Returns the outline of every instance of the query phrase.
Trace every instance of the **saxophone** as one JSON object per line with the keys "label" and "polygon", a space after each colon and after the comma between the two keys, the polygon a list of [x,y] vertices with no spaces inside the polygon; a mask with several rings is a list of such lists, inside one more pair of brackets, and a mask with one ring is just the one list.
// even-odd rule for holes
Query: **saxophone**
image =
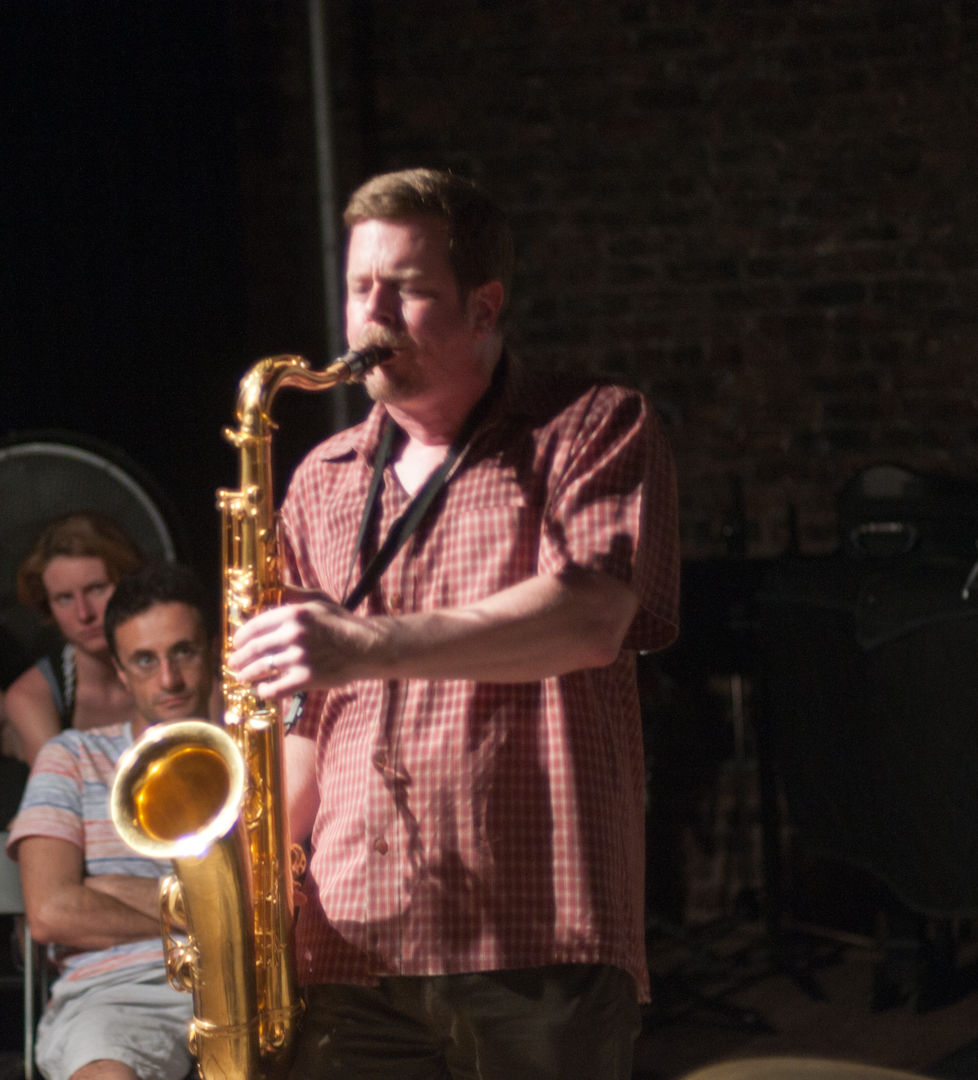
{"label": "saxophone", "polygon": [[[154,859],[171,859],[174,871],[161,885],[160,916],[168,978],[173,988],[194,993],[194,1016],[188,1037],[201,1080],[256,1080],[284,1072],[303,1008],[297,987],[291,939],[293,920],[293,881],[305,868],[301,848],[291,849],[283,783],[283,727],[277,702],[258,698],[250,685],[240,683],[226,664],[235,630],[255,614],[281,602],[282,584],[271,471],[271,402],[282,386],[321,391],[353,379],[391,354],[390,348],[373,347],[348,353],[322,371],[313,371],[301,356],[275,356],[258,361],[240,382],[236,414],[240,426],[224,434],[239,452],[240,490],[219,490],[217,498],[222,517],[223,614],[221,675],[225,710],[224,730],[198,719],[153,726],[120,760],[111,796],[111,816],[120,835],[135,850]],[[188,932],[186,942],[174,930],[183,924]]]}

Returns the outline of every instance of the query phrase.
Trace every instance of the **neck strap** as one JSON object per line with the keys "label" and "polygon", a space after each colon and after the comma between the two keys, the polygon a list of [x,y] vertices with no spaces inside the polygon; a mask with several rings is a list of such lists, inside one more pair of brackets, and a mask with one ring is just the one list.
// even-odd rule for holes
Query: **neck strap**
{"label": "neck strap", "polygon": [[[471,446],[477,431],[501,391],[504,376],[505,358],[501,358],[497,364],[489,387],[472,408],[441,465],[431,474],[404,511],[393,523],[383,543],[364,569],[359,581],[343,602],[343,608],[353,611],[371,591],[399,551],[418,527],[431,505],[454,475]],[[391,457],[398,425],[388,416],[378,451],[344,592],[345,593],[377,507],[384,471]]]}

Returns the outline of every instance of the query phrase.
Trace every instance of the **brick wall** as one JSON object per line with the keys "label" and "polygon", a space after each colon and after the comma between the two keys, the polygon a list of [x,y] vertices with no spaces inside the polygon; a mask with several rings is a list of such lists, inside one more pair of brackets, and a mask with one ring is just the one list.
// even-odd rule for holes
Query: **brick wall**
{"label": "brick wall", "polygon": [[[699,0],[351,0],[333,5],[330,23],[341,181],[345,191],[370,171],[420,164],[449,165],[483,180],[511,214],[520,257],[512,311],[512,342],[529,364],[612,374],[649,392],[667,423],[679,469],[685,555],[720,554],[738,489],[743,491],[749,554],[770,556],[785,548],[794,507],[801,550],[816,553],[834,546],[834,495],[856,468],[882,460],[933,470],[972,474],[978,465],[978,376],[975,372],[978,286],[978,7],[963,0],[739,0],[732,4]],[[316,240],[292,204],[279,222],[278,255]],[[304,57],[278,47],[278,72],[302,99]],[[297,43],[303,39],[305,4],[271,6]],[[252,174],[268,176],[306,137],[298,130]],[[274,282],[255,303],[289,310],[276,295]]]}

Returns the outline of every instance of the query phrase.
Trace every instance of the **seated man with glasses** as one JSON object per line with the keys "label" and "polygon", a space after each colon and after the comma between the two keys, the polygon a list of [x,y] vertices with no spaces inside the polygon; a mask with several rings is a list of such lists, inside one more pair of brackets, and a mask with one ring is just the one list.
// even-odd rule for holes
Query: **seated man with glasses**
{"label": "seated man with glasses", "polygon": [[166,981],[158,916],[159,878],[170,872],[170,864],[141,857],[122,843],[110,819],[109,800],[117,759],[153,724],[207,715],[213,677],[204,593],[198,581],[185,567],[166,565],[145,570],[119,582],[105,612],[104,630],[120,678],[134,696],[138,715],[135,721],[82,731],[66,730],[45,744],[37,758],[9,838],[8,853],[19,860],[28,921],[37,941],[56,944],[61,970],[38,1030],[36,1061],[46,1080],[182,1080],[191,1066],[186,1036],[192,1015],[192,997],[172,990]]}

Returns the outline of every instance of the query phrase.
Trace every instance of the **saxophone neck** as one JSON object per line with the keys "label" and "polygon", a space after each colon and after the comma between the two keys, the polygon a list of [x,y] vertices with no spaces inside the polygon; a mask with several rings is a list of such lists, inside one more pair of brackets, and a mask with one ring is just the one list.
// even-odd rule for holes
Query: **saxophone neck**
{"label": "saxophone neck", "polygon": [[309,364],[303,357],[295,355],[281,355],[261,359],[250,368],[240,382],[236,411],[239,427],[237,431],[226,431],[226,435],[233,444],[240,448],[246,439],[267,439],[275,426],[271,416],[272,403],[280,387],[295,381],[296,374],[309,372]]}
{"label": "saxophone neck", "polygon": [[266,438],[275,427],[270,414],[272,402],[278,390],[285,385],[309,391],[325,390],[360,377],[371,368],[390,357],[394,350],[385,346],[374,345],[358,350],[351,350],[321,371],[314,371],[302,356],[288,354],[263,358],[253,365],[240,382],[236,414],[240,425],[238,432],[226,433],[228,438],[237,446],[247,437]]}
{"label": "saxophone neck", "polygon": [[[222,546],[224,633],[224,656],[231,648],[232,637],[237,628],[260,611],[281,602],[282,578],[273,492],[271,407],[277,391],[285,385],[313,391],[328,389],[357,376],[389,357],[393,350],[384,346],[371,346],[363,350],[349,352],[322,371],[313,371],[302,356],[286,355],[267,357],[254,364],[240,382],[237,409],[238,429],[225,429],[225,437],[239,450],[239,489],[218,491],[218,505],[222,513]],[[226,710],[241,717],[266,707],[255,698],[250,687],[239,684],[225,664],[223,679]]]}

